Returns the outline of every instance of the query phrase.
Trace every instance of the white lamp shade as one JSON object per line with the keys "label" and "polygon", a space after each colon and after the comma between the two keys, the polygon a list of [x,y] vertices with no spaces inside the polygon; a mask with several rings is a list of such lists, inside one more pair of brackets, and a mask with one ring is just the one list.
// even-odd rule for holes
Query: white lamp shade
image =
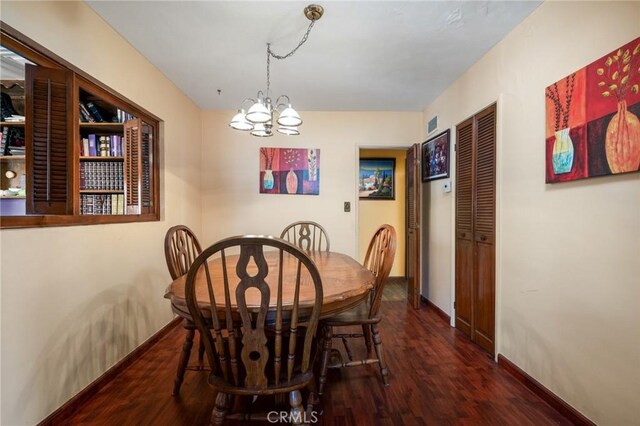
{"label": "white lamp shade", "polygon": [[233,118],[230,123],[229,126],[235,129],[244,131],[253,130],[254,126],[253,124],[246,120],[246,116],[245,115],[244,110],[240,110]]}
{"label": "white lamp shade", "polygon": [[251,132],[252,136],[264,137],[268,137],[272,136],[271,127],[272,126],[268,126],[263,123],[259,123],[254,126],[254,128]]}
{"label": "white lamp shade", "polygon": [[290,127],[294,127],[303,123],[298,113],[290,106],[281,112],[277,121],[281,126]]}
{"label": "white lamp shade", "polygon": [[286,135],[299,135],[300,133],[296,127],[280,126],[279,126],[277,130],[277,131]]}
{"label": "white lamp shade", "polygon": [[261,102],[256,102],[251,106],[246,115],[246,119],[252,123],[264,123],[268,122],[271,118],[271,114],[265,105]]}

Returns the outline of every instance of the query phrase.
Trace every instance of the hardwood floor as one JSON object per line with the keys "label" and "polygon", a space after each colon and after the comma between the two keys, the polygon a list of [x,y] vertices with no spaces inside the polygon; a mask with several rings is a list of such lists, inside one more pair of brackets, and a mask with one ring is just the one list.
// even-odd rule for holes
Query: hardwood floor
{"label": "hardwood floor", "polygon": [[[383,320],[380,327],[389,372],[390,387],[383,387],[378,367],[373,365],[330,371],[321,406],[316,409],[321,413],[317,425],[448,425],[453,424],[476,425],[535,425],[570,424],[566,419],[499,367],[484,352],[447,324],[431,308],[411,309],[406,302],[406,283],[401,280],[392,280],[386,288],[382,306]],[[70,425],[208,425],[215,394],[206,382],[206,372],[187,371],[179,398],[171,396],[175,369],[184,337],[184,330],[180,327],[171,332],[63,423]],[[364,350],[364,345],[351,344],[353,351]],[[247,424],[251,422],[228,421],[228,424]],[[194,365],[197,351],[193,350],[192,356]],[[333,347],[342,347],[336,340]]]}

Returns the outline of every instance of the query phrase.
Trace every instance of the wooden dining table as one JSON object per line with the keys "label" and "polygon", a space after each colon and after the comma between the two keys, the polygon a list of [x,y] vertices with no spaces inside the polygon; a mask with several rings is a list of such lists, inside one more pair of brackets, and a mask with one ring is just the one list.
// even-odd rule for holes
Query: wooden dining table
{"label": "wooden dining table", "polygon": [[[351,257],[342,253],[321,251],[306,252],[318,269],[322,281],[323,297],[320,319],[329,318],[360,303],[366,298],[373,286],[375,278],[371,272]],[[191,316],[187,307],[185,296],[186,274],[173,281],[167,288],[164,297],[171,301],[172,310],[178,315],[190,320]],[[220,258],[214,258],[208,263],[218,310],[224,309],[224,289],[221,262]],[[265,279],[272,291],[270,305],[275,308],[275,303],[278,269],[278,251],[266,251],[264,255],[270,272]],[[303,272],[300,289],[299,304],[301,308],[312,306],[316,297],[310,277],[305,277]],[[205,302],[209,300],[204,268],[196,274],[196,294],[199,305],[204,312],[211,306]],[[294,281],[297,270],[297,260],[286,255],[283,262],[283,275],[285,285],[289,280]],[[235,292],[232,285],[237,282],[235,268],[239,255],[227,255],[227,266],[230,278],[232,307],[235,307]],[[260,296],[257,290],[247,292],[246,299],[249,310],[257,311],[260,306]],[[283,308],[293,302],[293,292],[283,291]]]}

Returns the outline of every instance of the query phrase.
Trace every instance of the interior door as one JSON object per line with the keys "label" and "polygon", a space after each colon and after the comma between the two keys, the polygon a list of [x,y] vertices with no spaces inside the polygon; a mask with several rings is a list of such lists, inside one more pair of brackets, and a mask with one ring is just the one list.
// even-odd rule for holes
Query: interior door
{"label": "interior door", "polygon": [[421,245],[420,232],[421,203],[420,198],[419,150],[420,145],[415,143],[407,152],[406,162],[407,190],[407,227],[406,231],[407,239],[406,255],[407,261],[408,302],[415,309],[419,309],[420,297],[420,249]]}

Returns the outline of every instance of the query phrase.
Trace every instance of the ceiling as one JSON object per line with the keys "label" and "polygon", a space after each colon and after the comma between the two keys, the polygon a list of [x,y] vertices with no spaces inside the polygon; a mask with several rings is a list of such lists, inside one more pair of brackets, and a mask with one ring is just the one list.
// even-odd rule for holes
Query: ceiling
{"label": "ceiling", "polygon": [[[293,56],[285,60],[271,60],[271,95],[288,94],[296,109],[322,111],[421,111],[539,5],[539,1],[331,1],[316,1],[326,9],[324,15],[315,25],[305,45]],[[237,109],[242,100],[266,88],[266,43],[270,42],[275,54],[284,55],[298,44],[309,24],[302,10],[312,1],[181,1],[88,1],[88,5],[203,109]]]}

